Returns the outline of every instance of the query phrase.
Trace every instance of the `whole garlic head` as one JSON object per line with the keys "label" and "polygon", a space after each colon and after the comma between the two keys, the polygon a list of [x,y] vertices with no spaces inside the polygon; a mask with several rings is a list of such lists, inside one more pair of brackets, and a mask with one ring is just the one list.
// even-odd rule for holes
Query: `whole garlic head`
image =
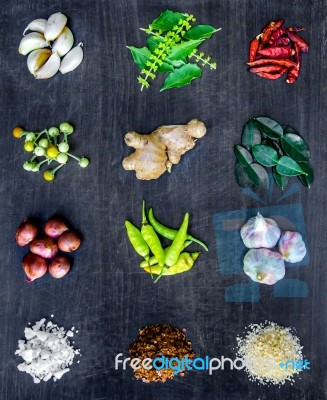
{"label": "whole garlic head", "polygon": [[279,252],[281,253],[284,260],[291,263],[295,263],[301,261],[305,256],[307,252],[305,244],[300,233],[296,232],[286,231],[281,236],[278,244]]}
{"label": "whole garlic head", "polygon": [[283,278],[285,274],[285,266],[284,261],[280,253],[278,252],[263,248],[258,249],[250,249],[247,253],[244,258],[244,271],[252,280],[256,282],[265,284],[272,285]]}
{"label": "whole garlic head", "polygon": [[269,218],[265,218],[258,212],[257,216],[250,218],[242,228],[240,233],[245,246],[251,249],[254,248],[273,248],[277,243],[280,237],[281,232],[275,221]]}

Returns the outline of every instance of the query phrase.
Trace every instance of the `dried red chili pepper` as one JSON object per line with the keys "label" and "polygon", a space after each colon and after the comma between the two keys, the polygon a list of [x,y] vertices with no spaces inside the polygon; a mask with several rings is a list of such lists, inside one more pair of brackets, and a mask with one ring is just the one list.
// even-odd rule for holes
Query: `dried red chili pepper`
{"label": "dried red chili pepper", "polygon": [[262,34],[261,42],[260,47],[261,49],[270,39],[272,34],[284,24],[284,20],[278,20],[276,21],[272,21],[263,29]]}
{"label": "dried red chili pepper", "polygon": [[283,66],[287,68],[296,67],[297,64],[293,61],[288,59],[280,59],[264,58],[262,59],[247,63],[250,67],[266,65],[276,65]]}
{"label": "dried red chili pepper", "polygon": [[287,37],[281,37],[279,38],[272,43],[272,46],[285,46],[289,45],[290,41],[291,40]]}
{"label": "dried red chili pepper", "polygon": [[258,37],[256,37],[250,42],[249,53],[249,62],[255,61],[259,47],[260,42],[259,41]]}
{"label": "dried red chili pepper", "polygon": [[271,44],[275,41],[281,37],[281,36],[286,34],[286,29],[284,28],[280,28],[278,29],[274,32],[272,34],[269,41],[269,44]]}
{"label": "dried red chili pepper", "polygon": [[295,33],[288,31],[287,30],[287,34],[290,39],[294,44],[298,44],[299,47],[302,52],[308,52],[309,50],[309,45],[305,40]]}
{"label": "dried red chili pepper", "polygon": [[295,51],[289,46],[270,46],[265,48],[257,51],[259,54],[264,56],[273,58],[277,59],[282,58],[287,58],[292,57],[295,53]]}
{"label": "dried red chili pepper", "polygon": [[299,76],[301,67],[301,51],[299,46],[296,42],[295,44],[295,58],[297,63],[296,67],[293,67],[289,69],[287,74],[286,81],[287,83],[292,84],[296,82]]}
{"label": "dried red chili pepper", "polygon": [[253,67],[248,70],[253,73],[261,72],[270,73],[277,73],[282,72],[280,71],[286,67],[284,67],[276,65],[263,65],[265,66]]}
{"label": "dried red chili pepper", "polygon": [[280,78],[287,70],[287,68],[283,68],[279,73],[274,73],[260,72],[256,72],[257,75],[264,78],[271,80],[275,80]]}

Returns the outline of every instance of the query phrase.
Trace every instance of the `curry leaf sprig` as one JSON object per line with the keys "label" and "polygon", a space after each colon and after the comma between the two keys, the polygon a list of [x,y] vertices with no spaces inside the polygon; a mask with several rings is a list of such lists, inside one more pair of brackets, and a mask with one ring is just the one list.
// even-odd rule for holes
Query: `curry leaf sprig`
{"label": "curry leaf sprig", "polygon": [[145,29],[141,28],[148,36],[145,47],[139,48],[132,46],[126,46],[131,52],[133,60],[141,70],[140,74],[137,79],[141,86],[141,90],[150,87],[150,80],[154,80],[158,74],[168,74],[160,91],[172,88],[177,88],[182,87],[191,83],[193,79],[199,78],[202,74],[202,70],[199,66],[207,66],[211,69],[216,69],[216,63],[211,61],[211,57],[206,55],[202,52],[197,54],[198,48],[206,39],[211,38],[212,34],[220,30],[208,25],[192,25],[196,20],[193,15],[166,10]]}
{"label": "curry leaf sprig", "polygon": [[254,189],[263,188],[267,189],[269,184],[269,178],[265,168],[272,168],[272,172],[275,182],[283,191],[286,187],[290,177],[297,176],[305,187],[310,188],[314,180],[314,172],[309,162],[311,158],[310,150],[304,140],[297,131],[288,126],[283,126],[273,119],[265,117],[256,117],[249,120],[244,127],[242,135],[242,141],[241,145],[235,145],[234,150],[237,160],[235,167],[235,173],[238,184],[243,188],[250,187]]}
{"label": "curry leaf sprig", "polygon": [[[186,272],[192,268],[196,259],[200,256],[200,252],[194,252],[190,253],[182,251],[193,242],[199,244],[206,250],[208,250],[207,246],[201,241],[188,234],[189,216],[188,212],[184,215],[183,222],[178,230],[173,229],[165,226],[156,220],[152,209],[150,209],[147,217],[145,210],[145,203],[143,200],[142,213],[142,222],[140,230],[130,222],[126,220],[125,223],[126,231],[130,242],[136,252],[145,259],[139,264],[146,272],[150,273],[153,279],[153,275],[158,275],[155,281],[156,282],[164,275],[173,275]],[[160,236],[173,241],[170,245],[164,249],[162,246]]]}

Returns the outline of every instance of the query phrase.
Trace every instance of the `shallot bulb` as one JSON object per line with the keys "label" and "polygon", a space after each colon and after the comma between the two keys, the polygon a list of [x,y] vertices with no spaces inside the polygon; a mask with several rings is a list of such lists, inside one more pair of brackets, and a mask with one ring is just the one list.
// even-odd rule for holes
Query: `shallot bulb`
{"label": "shallot bulb", "polygon": [[38,229],[36,225],[28,221],[24,221],[18,228],[16,232],[16,236],[15,236],[17,244],[20,246],[24,246],[31,242],[37,235],[38,233]]}
{"label": "shallot bulb", "polygon": [[47,263],[45,259],[38,255],[30,253],[26,254],[28,255],[25,255],[22,261],[22,266],[26,275],[27,275],[27,282],[32,282],[32,281],[41,277],[47,272]]}
{"label": "shallot bulb", "polygon": [[56,256],[51,262],[49,266],[49,273],[55,278],[61,278],[67,274],[70,270],[71,266],[70,262],[67,257],[63,256]]}
{"label": "shallot bulb", "polygon": [[52,258],[57,254],[58,250],[58,246],[54,240],[55,239],[53,239],[49,237],[45,237],[47,238],[39,239],[34,239],[30,244],[30,250],[31,252],[44,258]]}
{"label": "shallot bulb", "polygon": [[61,217],[53,216],[46,222],[45,227],[45,232],[49,237],[53,238],[57,238],[63,233],[69,229],[66,224],[64,220]]}
{"label": "shallot bulb", "polygon": [[80,246],[81,240],[78,233],[75,231],[68,231],[63,233],[60,237],[58,241],[58,246],[61,251],[68,252],[72,252],[76,250]]}

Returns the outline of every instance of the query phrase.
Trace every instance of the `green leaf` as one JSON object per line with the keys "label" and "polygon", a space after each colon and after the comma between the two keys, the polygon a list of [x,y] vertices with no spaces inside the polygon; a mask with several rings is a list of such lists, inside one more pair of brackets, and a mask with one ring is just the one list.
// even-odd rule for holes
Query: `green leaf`
{"label": "green leaf", "polygon": [[281,145],[286,154],[292,158],[296,161],[300,162],[304,162],[309,161],[311,157],[309,149],[302,137],[295,133],[285,133],[284,129],[284,134],[281,140]]}
{"label": "green leaf", "polygon": [[279,157],[281,157],[285,155],[278,141],[274,140],[272,140],[268,138],[266,144],[271,147],[275,149],[276,150]]}
{"label": "green leaf", "polygon": [[276,170],[280,175],[289,176],[295,176],[305,174],[306,176],[306,173],[304,172],[299,164],[291,158],[287,156],[284,156],[279,159],[276,169]]}
{"label": "green leaf", "polygon": [[259,130],[256,126],[252,118],[246,124],[244,127],[242,135],[242,145],[250,150],[254,145],[262,143],[261,142],[261,134]]}
{"label": "green leaf", "polygon": [[288,183],[289,178],[286,176],[281,175],[277,172],[275,168],[273,168],[273,176],[275,180],[275,181],[279,187],[283,190],[284,190]]}
{"label": "green leaf", "polygon": [[150,25],[151,28],[157,30],[165,31],[169,31],[173,29],[173,27],[177,25],[180,20],[185,20],[186,18],[187,17],[183,14],[179,12],[174,12],[170,10],[165,10],[165,11],[161,13],[159,17],[153,21]]}
{"label": "green leaf", "polygon": [[189,55],[201,44],[203,40],[190,40],[185,42],[184,42],[174,46],[168,53],[168,58],[173,61],[176,60],[183,60]]}
{"label": "green leaf", "polygon": [[212,26],[208,25],[197,25],[193,27],[188,31],[187,31],[184,37],[185,38],[189,40],[206,39],[211,37],[213,33],[217,32],[220,29],[216,29]]}
{"label": "green leaf", "polygon": [[163,38],[160,37],[150,36],[147,38],[147,46],[149,50],[150,50],[152,54],[154,51],[158,46],[162,41],[163,43]]}
{"label": "green leaf", "polygon": [[275,166],[278,162],[278,155],[276,150],[268,146],[258,144],[260,145],[257,145],[253,146],[252,151],[255,158],[260,164],[264,166],[269,167]]}
{"label": "green leaf", "polygon": [[253,164],[249,164],[246,168],[246,169],[248,176],[253,183],[255,187],[260,188],[268,189],[269,185],[269,177],[266,171],[261,165],[254,163]]}
{"label": "green leaf", "polygon": [[166,62],[173,66],[175,68],[179,68],[184,65],[187,64],[182,60],[173,60],[175,61],[168,59],[170,58],[166,58],[165,61]]}
{"label": "green leaf", "polygon": [[149,61],[151,54],[150,50],[147,47],[139,48],[132,46],[127,46],[127,47],[131,52],[131,54],[135,63],[139,66],[140,69],[144,69],[148,67],[146,65],[147,61]]}
{"label": "green leaf", "polygon": [[193,79],[199,78],[202,74],[202,70],[198,66],[194,64],[188,63],[168,75],[160,91],[163,91],[167,89],[175,88],[179,88],[187,85],[191,83]]}
{"label": "green leaf", "polygon": [[314,180],[314,173],[312,167],[311,168],[310,164],[301,164],[301,166],[302,170],[308,175],[299,175],[298,177],[304,186],[311,188],[311,186]]}
{"label": "green leaf", "polygon": [[239,186],[243,188],[251,187],[255,187],[254,186],[252,182],[247,173],[246,169],[243,165],[238,162],[236,162],[234,170],[236,179]]}
{"label": "green leaf", "polygon": [[253,162],[253,158],[251,154],[247,149],[242,146],[238,145],[235,145],[234,148],[234,153],[240,163],[245,167],[246,167]]}
{"label": "green leaf", "polygon": [[263,131],[269,138],[274,139],[279,139],[283,134],[283,129],[281,125],[277,122],[267,117],[258,117],[253,119],[258,123],[258,125],[259,129]]}

